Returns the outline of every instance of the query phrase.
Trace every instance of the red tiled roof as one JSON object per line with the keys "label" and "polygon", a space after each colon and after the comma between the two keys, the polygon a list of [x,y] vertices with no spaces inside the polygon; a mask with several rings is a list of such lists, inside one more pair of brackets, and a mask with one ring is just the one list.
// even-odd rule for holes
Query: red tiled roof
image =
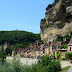
{"label": "red tiled roof", "polygon": [[21,53],[22,52],[24,48],[20,48],[18,52],[19,53]]}
{"label": "red tiled roof", "polygon": [[60,41],[54,41],[50,44],[53,46],[60,46],[62,42]]}

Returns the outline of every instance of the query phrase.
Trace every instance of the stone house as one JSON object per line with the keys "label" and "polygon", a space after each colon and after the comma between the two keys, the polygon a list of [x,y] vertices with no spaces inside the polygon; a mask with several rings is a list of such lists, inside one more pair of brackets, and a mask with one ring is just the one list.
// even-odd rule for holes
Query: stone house
{"label": "stone house", "polygon": [[19,50],[19,48],[18,50],[17,48],[13,50],[12,53],[12,57],[17,56],[17,54]]}
{"label": "stone house", "polygon": [[45,52],[46,44],[40,44],[42,45],[38,46],[35,53],[36,53],[36,56],[41,56],[45,55]]}
{"label": "stone house", "polygon": [[61,58],[65,59],[65,55],[67,51],[67,49],[62,48],[64,49],[60,49],[61,54]]}
{"label": "stone house", "polygon": [[72,36],[71,39],[69,43],[68,42],[67,52],[72,52]]}
{"label": "stone house", "polygon": [[17,55],[19,58],[22,54],[24,57],[24,48],[20,48],[17,53]]}
{"label": "stone house", "polygon": [[57,51],[60,50],[60,45],[61,47],[62,43],[61,41],[51,41],[53,42],[48,42],[50,43],[46,46],[45,51],[45,55],[50,53],[50,55],[54,55],[55,52],[55,56],[57,59]]}
{"label": "stone house", "polygon": [[49,54],[49,52],[51,56],[53,52],[52,51],[52,46],[50,41],[49,44],[48,43],[45,47],[45,55]]}
{"label": "stone house", "polygon": [[34,53],[32,52],[35,48],[35,46],[31,43],[27,50],[27,57],[34,56],[32,54]]}

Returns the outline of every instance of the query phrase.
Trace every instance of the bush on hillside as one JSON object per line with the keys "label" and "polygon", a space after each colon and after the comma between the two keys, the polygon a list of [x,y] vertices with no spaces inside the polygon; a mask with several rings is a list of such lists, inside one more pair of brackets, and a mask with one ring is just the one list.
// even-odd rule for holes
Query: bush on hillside
{"label": "bush on hillside", "polygon": [[45,24],[46,21],[45,18],[43,19],[41,19],[41,24]]}
{"label": "bush on hillside", "polygon": [[55,5],[59,0],[54,0]]}
{"label": "bush on hillside", "polygon": [[51,8],[52,8],[52,4],[49,4],[46,9],[47,10]]}

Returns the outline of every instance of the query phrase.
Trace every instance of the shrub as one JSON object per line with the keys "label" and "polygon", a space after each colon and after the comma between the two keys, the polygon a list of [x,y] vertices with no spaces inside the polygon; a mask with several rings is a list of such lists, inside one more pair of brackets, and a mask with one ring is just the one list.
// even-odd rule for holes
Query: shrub
{"label": "shrub", "polygon": [[53,7],[51,6],[53,5],[49,4],[46,9],[47,10],[51,8]]}
{"label": "shrub", "polygon": [[55,6],[55,3],[52,3],[52,7]]}
{"label": "shrub", "polygon": [[55,5],[59,0],[54,0]]}
{"label": "shrub", "polygon": [[25,55],[20,55],[22,57]]}
{"label": "shrub", "polygon": [[48,70],[47,68],[48,72],[56,72],[61,70],[60,63],[60,61],[53,60],[48,66]]}
{"label": "shrub", "polygon": [[41,24],[45,24],[46,21],[45,18],[43,19],[41,19]]}
{"label": "shrub", "polygon": [[62,46],[61,44],[61,48],[67,48],[67,44],[63,44]]}
{"label": "shrub", "polygon": [[0,72],[56,72],[60,70],[60,61],[56,60],[52,60],[51,56],[49,61],[49,55],[45,55],[47,56],[43,56],[41,59],[41,61],[36,64],[30,65],[32,66],[25,65],[21,65],[20,60],[15,58],[14,59],[12,63],[11,64],[7,64],[1,65],[0,63]]}
{"label": "shrub", "polygon": [[45,25],[43,29],[45,29],[52,26],[52,24],[47,24],[49,25]]}
{"label": "shrub", "polygon": [[58,52],[57,57],[60,58],[61,58],[61,52]]}
{"label": "shrub", "polygon": [[49,58],[49,55],[44,56],[42,57],[40,62],[37,63],[41,65],[41,67],[43,67],[46,72],[56,72],[61,70],[60,61],[58,60],[52,60],[52,57]]}
{"label": "shrub", "polygon": [[68,51],[65,55],[65,59],[68,60],[70,59],[70,55],[72,55],[72,52],[69,53]]}
{"label": "shrub", "polygon": [[42,66],[48,66],[48,64],[52,61],[52,57],[49,58],[49,55],[45,55],[47,56],[43,56],[40,61],[41,62],[37,62],[44,65]]}
{"label": "shrub", "polygon": [[63,37],[61,35],[57,35],[57,37],[56,41],[63,41]]}

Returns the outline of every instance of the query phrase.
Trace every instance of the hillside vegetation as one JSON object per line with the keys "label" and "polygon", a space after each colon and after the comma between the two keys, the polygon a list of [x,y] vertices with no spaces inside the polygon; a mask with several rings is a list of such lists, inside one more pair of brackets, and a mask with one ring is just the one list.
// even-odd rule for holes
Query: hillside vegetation
{"label": "hillside vegetation", "polygon": [[34,34],[30,32],[22,31],[0,31],[0,44],[3,44],[7,41],[8,44],[10,44],[14,45],[14,47],[18,46],[21,47],[26,48],[29,44],[34,42],[35,41],[40,39],[40,34]]}

